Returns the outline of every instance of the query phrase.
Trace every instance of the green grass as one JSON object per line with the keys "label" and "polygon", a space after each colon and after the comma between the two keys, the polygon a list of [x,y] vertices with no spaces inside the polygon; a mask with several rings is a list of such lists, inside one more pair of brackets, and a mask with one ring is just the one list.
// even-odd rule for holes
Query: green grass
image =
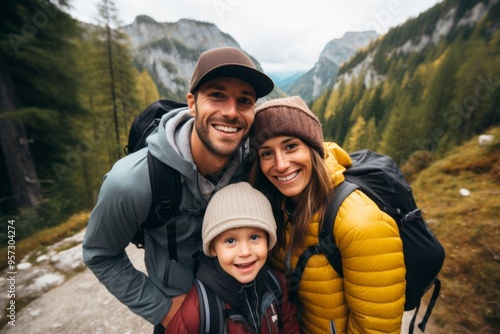
{"label": "green grass", "polygon": [[[71,236],[79,232],[86,227],[89,217],[89,212],[81,212],[70,217],[68,220],[57,226],[44,229],[37,232],[31,236],[21,239],[16,243],[15,248],[16,263],[19,263],[22,259],[38,250],[43,251],[46,247],[54,244],[63,239]],[[0,254],[7,254],[7,246],[0,249]],[[0,263],[0,269],[4,269],[7,265],[7,261]]]}
{"label": "green grass", "polygon": [[[498,227],[500,212],[500,128],[494,128],[489,133],[495,135],[496,143],[486,147],[480,147],[477,142],[477,137],[451,152],[444,158],[435,162],[419,173],[412,183],[415,198],[431,228],[445,247],[446,257],[440,276],[442,283],[441,293],[431,318],[438,326],[431,334],[470,333],[498,333],[500,328],[500,231]],[[466,188],[472,193],[469,197],[460,196],[460,188]]]}

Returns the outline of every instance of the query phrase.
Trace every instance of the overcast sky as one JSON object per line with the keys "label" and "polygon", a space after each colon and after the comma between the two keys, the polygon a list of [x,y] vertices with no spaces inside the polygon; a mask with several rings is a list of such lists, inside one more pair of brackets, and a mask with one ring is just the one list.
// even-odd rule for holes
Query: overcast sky
{"label": "overcast sky", "polygon": [[[441,0],[303,0],[132,0],[114,0],[122,24],[131,24],[138,15],[147,15],[159,22],[175,22],[182,18],[186,18],[213,23],[222,31],[232,36],[239,44],[242,49],[256,58],[267,73],[306,71],[313,67],[326,44],[333,39],[342,37],[345,32],[373,30],[380,34],[386,33],[390,28],[398,25],[441,2]],[[95,23],[97,15],[97,4],[100,0],[73,0],[72,15],[81,21]]]}

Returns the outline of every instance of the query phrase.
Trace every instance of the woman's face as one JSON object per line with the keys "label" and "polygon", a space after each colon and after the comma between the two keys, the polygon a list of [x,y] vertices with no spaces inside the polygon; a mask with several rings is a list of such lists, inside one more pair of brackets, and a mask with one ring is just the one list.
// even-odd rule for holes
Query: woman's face
{"label": "woman's face", "polygon": [[260,166],[263,173],[278,190],[284,195],[291,198],[296,204],[299,199],[301,194],[312,179],[312,160],[310,147],[299,138],[287,136],[279,136],[266,140],[258,150]]}

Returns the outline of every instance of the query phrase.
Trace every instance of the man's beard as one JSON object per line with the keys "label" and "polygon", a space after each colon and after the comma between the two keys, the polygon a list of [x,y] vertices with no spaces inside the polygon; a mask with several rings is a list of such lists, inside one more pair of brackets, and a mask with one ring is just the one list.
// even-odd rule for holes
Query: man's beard
{"label": "man's beard", "polygon": [[[209,126],[205,127],[198,117],[195,117],[195,121],[194,123],[198,136],[201,141],[205,146],[210,153],[216,156],[227,158],[232,156],[236,150],[240,145],[248,136],[248,134],[241,139],[243,140],[236,144],[231,142],[231,146],[230,146],[225,149],[223,147],[219,147],[214,143],[212,141],[209,136]],[[233,120],[223,119],[220,123],[224,124],[228,126],[234,126],[239,128],[243,128],[238,120]]]}

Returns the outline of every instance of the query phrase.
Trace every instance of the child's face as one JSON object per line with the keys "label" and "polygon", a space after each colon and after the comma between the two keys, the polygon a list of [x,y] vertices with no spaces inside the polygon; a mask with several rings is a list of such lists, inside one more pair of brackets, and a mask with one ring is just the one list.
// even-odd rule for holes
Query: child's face
{"label": "child's face", "polygon": [[249,227],[242,227],[228,230],[220,234],[212,241],[210,249],[211,255],[217,257],[220,264],[224,271],[235,278],[241,283],[245,284],[254,280],[260,270],[264,265],[266,261],[268,252],[268,237],[266,232],[262,229]]}

